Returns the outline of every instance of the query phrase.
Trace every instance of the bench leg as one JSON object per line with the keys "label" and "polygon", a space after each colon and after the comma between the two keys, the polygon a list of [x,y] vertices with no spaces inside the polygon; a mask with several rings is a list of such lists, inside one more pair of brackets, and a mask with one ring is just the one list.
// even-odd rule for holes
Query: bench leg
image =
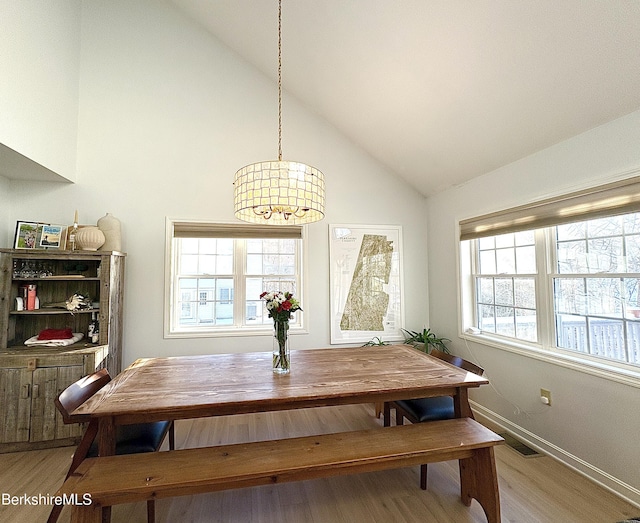
{"label": "bench leg", "polygon": [[476,499],[482,507],[489,523],[501,523],[499,493],[494,451],[493,447],[475,449],[473,457],[459,460],[462,502],[468,507],[471,503],[472,499]]}

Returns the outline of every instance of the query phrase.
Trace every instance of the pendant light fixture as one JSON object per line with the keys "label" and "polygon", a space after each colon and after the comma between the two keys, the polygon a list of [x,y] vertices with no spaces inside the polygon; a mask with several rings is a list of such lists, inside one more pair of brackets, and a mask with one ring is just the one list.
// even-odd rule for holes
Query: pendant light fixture
{"label": "pendant light fixture", "polygon": [[260,162],[245,166],[236,172],[234,182],[234,206],[235,216],[241,220],[248,222],[275,225],[290,225],[310,223],[320,220],[324,217],[325,191],[323,173],[315,168],[300,162],[282,160],[282,0],[278,4],[278,160]]}

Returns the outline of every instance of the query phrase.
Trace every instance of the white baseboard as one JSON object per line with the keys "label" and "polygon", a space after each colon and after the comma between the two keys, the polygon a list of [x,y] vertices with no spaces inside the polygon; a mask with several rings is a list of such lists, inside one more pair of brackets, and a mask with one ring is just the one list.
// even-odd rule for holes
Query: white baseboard
{"label": "white baseboard", "polygon": [[633,505],[640,508],[640,490],[603,471],[578,457],[551,443],[477,403],[470,400],[471,406],[478,421],[485,420],[500,427],[516,438],[537,451],[549,456],[565,465]]}

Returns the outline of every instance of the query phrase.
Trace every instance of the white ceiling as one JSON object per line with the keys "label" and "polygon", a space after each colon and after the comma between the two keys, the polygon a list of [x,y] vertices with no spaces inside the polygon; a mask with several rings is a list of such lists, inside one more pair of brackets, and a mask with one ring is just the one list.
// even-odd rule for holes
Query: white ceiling
{"label": "white ceiling", "polygon": [[[352,140],[426,196],[461,183],[640,108],[640,0],[283,0],[283,86]],[[277,0],[171,0],[233,50],[275,80],[277,76]]]}

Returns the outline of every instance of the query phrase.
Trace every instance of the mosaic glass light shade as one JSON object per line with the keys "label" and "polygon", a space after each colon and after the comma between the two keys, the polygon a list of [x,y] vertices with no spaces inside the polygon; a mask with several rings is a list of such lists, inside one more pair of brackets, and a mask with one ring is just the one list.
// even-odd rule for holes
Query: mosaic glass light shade
{"label": "mosaic glass light shade", "polygon": [[245,166],[236,172],[234,182],[234,211],[237,218],[246,222],[276,225],[292,225],[310,223],[321,220],[324,216],[325,208],[325,186],[323,173],[315,168],[303,163],[279,160],[256,163]]}

